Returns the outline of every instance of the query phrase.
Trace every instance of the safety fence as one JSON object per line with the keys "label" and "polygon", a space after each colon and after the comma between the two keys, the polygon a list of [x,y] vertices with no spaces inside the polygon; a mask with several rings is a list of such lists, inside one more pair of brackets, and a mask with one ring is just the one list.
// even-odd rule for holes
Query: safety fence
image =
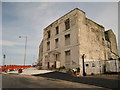
{"label": "safety fence", "polygon": [[0,72],[2,72],[13,71],[16,70],[28,68],[33,66],[29,65],[3,65],[5,66],[0,66]]}

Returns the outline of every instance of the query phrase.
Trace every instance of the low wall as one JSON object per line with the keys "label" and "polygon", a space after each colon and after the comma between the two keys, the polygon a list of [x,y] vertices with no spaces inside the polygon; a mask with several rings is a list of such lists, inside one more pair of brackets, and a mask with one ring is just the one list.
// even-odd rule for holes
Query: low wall
{"label": "low wall", "polygon": [[114,72],[120,72],[120,61],[118,60],[107,60],[105,61],[101,60],[98,60],[94,61],[86,61],[85,64],[85,71],[87,75],[96,74],[100,74]]}

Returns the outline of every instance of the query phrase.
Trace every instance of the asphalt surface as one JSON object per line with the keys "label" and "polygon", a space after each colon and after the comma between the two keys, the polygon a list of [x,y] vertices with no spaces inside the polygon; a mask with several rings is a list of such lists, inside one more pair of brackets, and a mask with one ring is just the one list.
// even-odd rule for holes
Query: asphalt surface
{"label": "asphalt surface", "polygon": [[88,76],[84,77],[75,77],[69,74],[64,73],[55,71],[56,72],[52,72],[44,74],[38,74],[33,76],[37,76],[50,78],[63,80],[73,82],[85,84],[97,86],[110,89],[119,89],[120,90],[120,85],[119,87],[120,81],[120,79],[109,79],[94,77],[86,77]]}
{"label": "asphalt surface", "polygon": [[[118,89],[120,88],[119,86],[120,80],[118,77],[118,79],[114,77],[115,78],[110,78],[110,77],[109,75],[109,79],[104,76],[104,78],[100,78],[103,76],[96,77],[92,76],[88,77],[90,76],[80,77],[75,77],[69,74],[64,73],[55,71],[55,72],[44,73],[40,74],[36,74],[31,76],[29,75],[24,75],[8,74],[2,74],[2,87],[4,88],[91,88],[96,90],[101,89],[99,90],[104,89]],[[7,89],[3,89],[5,90]]]}
{"label": "asphalt surface", "polygon": [[[97,86],[91,85],[80,83],[73,82],[69,81],[54,79],[45,77],[42,77],[38,76],[40,77],[34,76],[23,75],[7,74],[2,74],[2,86],[3,90],[8,90],[8,87],[10,90],[14,90],[15,89],[10,89],[11,88],[96,88],[97,90],[101,90],[102,88]],[[7,89],[5,89],[6,87]]]}

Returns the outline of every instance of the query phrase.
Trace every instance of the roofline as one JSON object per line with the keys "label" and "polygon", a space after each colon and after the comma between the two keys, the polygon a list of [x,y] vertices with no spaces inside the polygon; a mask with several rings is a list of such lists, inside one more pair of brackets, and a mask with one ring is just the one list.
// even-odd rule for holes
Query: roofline
{"label": "roofline", "polygon": [[109,32],[110,31],[116,36],[112,29],[110,29],[104,32]]}
{"label": "roofline", "polygon": [[78,8],[74,8],[74,9],[70,11],[56,20],[54,21],[52,21],[54,22],[50,24],[45,28],[44,29],[44,30],[48,28],[48,27],[57,21],[70,13],[75,10],[78,10],[84,12],[82,13],[86,13]]}
{"label": "roofline", "polygon": [[87,19],[98,25],[103,28],[105,27],[101,25],[92,20],[88,18],[85,19]]}

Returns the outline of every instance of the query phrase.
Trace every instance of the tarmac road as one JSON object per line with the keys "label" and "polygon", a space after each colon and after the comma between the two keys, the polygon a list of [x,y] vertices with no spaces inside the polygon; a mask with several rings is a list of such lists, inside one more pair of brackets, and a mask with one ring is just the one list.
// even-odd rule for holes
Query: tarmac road
{"label": "tarmac road", "polygon": [[120,80],[118,76],[120,75],[117,75],[118,79],[114,77],[114,79],[112,75],[106,75],[102,76],[104,75],[94,76],[96,75],[90,76],[86,76],[82,77],[84,76],[79,77],[75,77],[69,74],[55,71],[56,72],[52,72],[43,74],[37,74],[33,76],[44,77],[50,78],[63,80],[73,82],[80,83],[84,84],[97,86],[110,89],[118,89],[119,87],[119,90],[120,90],[120,86],[119,83],[120,85]]}
{"label": "tarmac road", "polygon": [[8,74],[2,74],[2,88],[97,88],[97,90],[101,89],[100,90],[103,88],[97,86],[85,84],[73,82],[63,80],[53,79],[45,77],[30,76],[26,75],[22,75]]}

